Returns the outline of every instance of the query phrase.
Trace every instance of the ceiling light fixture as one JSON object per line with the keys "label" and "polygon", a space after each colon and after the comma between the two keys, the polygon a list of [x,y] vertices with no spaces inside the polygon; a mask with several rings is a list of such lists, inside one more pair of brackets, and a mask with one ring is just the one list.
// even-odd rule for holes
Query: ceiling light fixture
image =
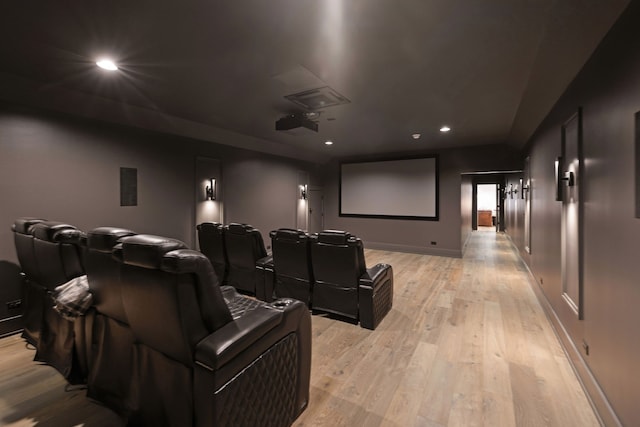
{"label": "ceiling light fixture", "polygon": [[334,143],[330,140],[326,140],[328,141],[325,141],[325,145],[331,145]]}
{"label": "ceiling light fixture", "polygon": [[117,66],[112,60],[108,59],[101,59],[96,62],[96,63],[100,68],[111,71],[115,71],[119,69],[118,68]]}
{"label": "ceiling light fixture", "polygon": [[419,133],[413,133],[412,136],[412,138],[416,140],[420,138],[421,136],[421,134]]}
{"label": "ceiling light fixture", "polygon": [[445,133],[450,131],[451,129],[450,127],[445,125],[440,128],[440,132],[441,132]]}

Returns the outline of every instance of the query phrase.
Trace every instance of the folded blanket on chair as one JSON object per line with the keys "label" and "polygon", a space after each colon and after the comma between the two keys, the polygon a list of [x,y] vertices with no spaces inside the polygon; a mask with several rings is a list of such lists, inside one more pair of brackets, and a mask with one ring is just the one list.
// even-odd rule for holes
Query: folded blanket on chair
{"label": "folded blanket on chair", "polygon": [[69,320],[75,320],[76,318],[85,314],[92,304],[92,296],[89,289],[86,275],[82,275],[71,280],[55,288],[54,297],[55,302],[54,309],[59,312],[61,316]]}

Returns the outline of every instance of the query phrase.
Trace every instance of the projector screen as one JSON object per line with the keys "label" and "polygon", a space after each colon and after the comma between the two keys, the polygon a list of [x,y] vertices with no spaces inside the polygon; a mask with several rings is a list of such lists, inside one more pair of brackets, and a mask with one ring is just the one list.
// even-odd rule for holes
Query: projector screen
{"label": "projector screen", "polygon": [[435,155],[429,157],[382,161],[341,163],[340,168],[340,216],[370,217],[404,219],[431,220],[437,221],[439,212],[438,201],[438,159]]}

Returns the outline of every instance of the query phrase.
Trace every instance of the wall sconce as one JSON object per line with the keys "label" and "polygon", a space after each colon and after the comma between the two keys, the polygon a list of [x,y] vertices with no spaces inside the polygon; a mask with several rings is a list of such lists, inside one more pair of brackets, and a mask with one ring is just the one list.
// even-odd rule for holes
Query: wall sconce
{"label": "wall sconce", "polygon": [[205,200],[216,200],[216,196],[215,189],[216,180],[214,178],[210,178],[209,181],[209,185],[206,186],[205,191]]}
{"label": "wall sconce", "polygon": [[557,157],[555,163],[556,192],[556,201],[563,201],[564,187],[571,187],[575,185],[575,177],[574,172],[570,171],[563,172],[563,157]]}
{"label": "wall sconce", "polygon": [[509,184],[508,188],[505,192],[505,194],[510,196],[510,198],[513,198],[513,184]]}
{"label": "wall sconce", "polygon": [[521,198],[524,199],[526,198],[524,193],[529,191],[529,184],[524,182],[524,181],[521,177],[520,181],[521,193]]}
{"label": "wall sconce", "polygon": [[306,184],[304,185],[299,185],[300,195],[300,199],[302,200],[306,200],[307,198],[307,186]]}
{"label": "wall sconce", "polygon": [[570,187],[575,185],[575,180],[574,173],[571,171],[566,171],[561,179],[565,184],[565,185]]}

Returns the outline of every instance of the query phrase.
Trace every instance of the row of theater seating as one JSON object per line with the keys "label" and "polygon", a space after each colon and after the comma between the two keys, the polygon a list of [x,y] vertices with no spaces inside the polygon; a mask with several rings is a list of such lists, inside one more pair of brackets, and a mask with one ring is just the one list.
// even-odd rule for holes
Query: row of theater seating
{"label": "row of theater seating", "polygon": [[312,235],[299,230],[285,228],[271,231],[272,255],[268,256],[260,232],[247,224],[231,224],[224,226],[219,223],[206,222],[197,226],[200,249],[209,259],[223,282],[255,295],[263,301],[271,301],[275,298],[292,298],[302,301],[315,311],[330,313],[357,321],[365,328],[374,329],[391,309],[393,298],[393,271],[390,265],[380,263],[367,270],[362,241],[348,232],[328,230]]}
{"label": "row of theater seating", "polygon": [[[55,367],[72,383],[86,382],[88,396],[106,405],[121,415],[128,425],[169,426],[225,426],[290,425],[307,406],[309,395],[311,336],[309,311],[303,303],[292,299],[281,299],[268,303],[242,296],[229,286],[221,287],[209,261],[202,253],[188,249],[183,242],[165,237],[137,234],[129,230],[109,227],[96,228],[86,234],[70,225],[30,218],[20,218],[13,226],[17,254],[26,280],[24,337],[37,348],[36,358]],[[53,308],[55,287],[84,273],[87,277],[94,304],[85,314],[72,321],[64,319]]]}

